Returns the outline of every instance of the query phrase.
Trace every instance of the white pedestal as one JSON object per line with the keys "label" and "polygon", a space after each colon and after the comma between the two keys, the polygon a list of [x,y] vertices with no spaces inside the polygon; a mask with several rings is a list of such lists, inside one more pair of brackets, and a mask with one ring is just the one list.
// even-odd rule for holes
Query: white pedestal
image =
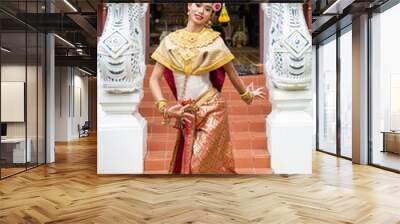
{"label": "white pedestal", "polygon": [[313,137],[313,121],[311,115],[305,112],[308,105],[311,103],[312,97],[311,91],[283,91],[275,88],[270,91],[270,98],[273,110],[266,120],[268,141],[268,148],[271,155],[271,166],[273,173],[280,174],[312,174],[312,159]]}
{"label": "white pedestal", "polygon": [[117,95],[105,93],[98,97],[101,99],[98,110],[99,113],[97,139],[97,170],[98,174],[142,174],[144,171],[144,159],[147,148],[146,144],[147,134],[147,122],[137,111],[138,105],[142,98],[142,94],[119,94]]}

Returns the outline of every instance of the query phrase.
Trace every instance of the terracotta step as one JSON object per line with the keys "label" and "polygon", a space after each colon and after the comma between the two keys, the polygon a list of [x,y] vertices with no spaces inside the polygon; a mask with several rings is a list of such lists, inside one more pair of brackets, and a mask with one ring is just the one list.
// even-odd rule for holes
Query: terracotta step
{"label": "terracotta step", "polygon": [[[221,93],[223,97],[228,103],[228,105],[234,100],[243,103],[243,105],[247,105],[242,101],[239,93],[235,90],[223,90]],[[150,90],[145,89],[144,92],[144,96],[141,103],[148,102],[152,103],[155,102]],[[167,99],[171,102],[176,102],[176,100],[172,93],[169,89],[165,89],[167,90],[162,90],[163,97]],[[249,106],[256,104],[264,104],[270,102],[267,100],[263,100],[257,99],[250,105]],[[264,91],[266,95],[266,99],[268,99],[269,95],[268,96],[268,91]]]}
{"label": "terracotta step", "polygon": [[[267,89],[265,84],[266,83],[257,79],[252,79],[244,80],[241,76],[241,78],[243,81],[245,86],[249,85],[252,81],[253,83],[255,88],[260,87],[264,87],[264,89]],[[233,85],[230,81],[225,81],[223,85],[222,92],[228,91],[232,91],[233,92],[238,93],[234,86]],[[161,81],[160,84],[163,93],[167,93],[171,91],[169,87],[165,81]],[[150,91],[149,85],[150,84],[145,82],[143,88],[143,90],[148,91]]]}
{"label": "terracotta step", "polygon": [[[265,132],[242,132],[238,133],[234,131],[231,135],[232,150],[236,151],[249,150],[267,150],[267,137],[265,136]],[[164,133],[153,133],[148,135],[147,142],[147,152],[160,151],[172,151],[175,145],[176,137],[176,133],[168,133],[162,132]]]}
{"label": "terracotta step", "polygon": [[[251,115],[235,114],[228,114],[228,118],[230,123],[235,122],[240,122],[245,121],[249,122],[256,121],[265,121],[265,119],[267,116],[267,114],[261,114],[255,115],[249,114]],[[145,119],[146,117],[147,122],[150,123],[160,124],[162,120],[162,118],[160,114],[156,114],[156,116],[144,116]]]}
{"label": "terracotta step", "polygon": [[272,169],[270,168],[244,168],[240,169],[236,169],[236,172],[239,174],[270,174],[272,173]]}
{"label": "terracotta step", "polygon": [[267,150],[266,149],[260,150],[262,149],[258,149],[256,150],[234,150],[233,153],[234,153],[235,167],[240,168],[261,168],[270,167],[270,157]]}
{"label": "terracotta step", "polygon": [[[232,133],[232,141],[233,153],[235,161],[235,165],[237,169],[241,169],[241,173],[263,173],[261,170],[252,172],[249,170],[256,169],[266,169],[270,167],[270,157],[267,148],[265,132],[244,132],[239,134],[236,132]],[[175,144],[175,134],[165,133],[151,133],[148,137],[148,151],[145,158],[145,170],[151,173],[165,173],[172,155],[172,151]],[[268,173],[268,170],[264,170],[264,173]]]}
{"label": "terracotta step", "polygon": [[[247,130],[241,131],[230,131],[231,139],[232,144],[234,149],[245,149],[249,148],[256,149],[261,149],[266,148],[266,140],[267,138],[265,132],[265,125],[257,131],[245,131]],[[149,146],[149,150],[161,150],[166,149],[173,148],[173,144],[176,139],[177,130],[172,128],[168,128],[164,129],[158,130],[148,133],[147,142]],[[243,136],[247,136],[249,137],[241,137]],[[154,126],[153,128],[149,130],[153,130]],[[254,135],[250,137],[249,135]]]}
{"label": "terracotta step", "polygon": [[[270,168],[236,168],[235,172],[236,171],[239,174],[270,174],[272,173],[272,169]],[[164,170],[159,170],[145,171],[144,174],[168,174],[168,170],[166,169]]]}
{"label": "terracotta step", "polygon": [[[223,93],[230,92],[228,93],[233,93],[237,95],[239,95],[239,93],[232,85],[227,82],[224,83],[224,84],[221,92]],[[246,86],[252,82],[254,83],[254,86],[255,88],[260,87],[264,87],[264,90],[267,90],[265,83],[259,82],[254,80],[250,80],[248,81],[244,81],[244,82]],[[172,93],[170,88],[169,87],[165,82],[161,82],[161,90],[163,94]],[[148,86],[144,86],[143,90],[145,95],[147,94],[151,94],[151,91],[149,87]]]}
{"label": "terracotta step", "polygon": [[[240,106],[251,107],[259,105],[267,105],[271,103],[267,100],[262,100],[258,99],[253,101],[252,104],[248,105],[241,99],[239,94],[236,92],[232,91],[222,92],[223,97],[227,103],[228,107],[231,106]],[[149,99],[143,99],[139,106],[140,107],[154,107],[154,103],[155,103],[154,99],[152,97]],[[178,101],[173,97],[172,93],[168,93],[170,94],[165,94],[164,97],[169,98],[168,100],[170,104],[174,104]]]}
{"label": "terracotta step", "polygon": [[[229,129],[231,133],[252,131],[255,132],[265,132],[266,128],[265,119],[266,115],[229,115]],[[148,122],[148,133],[174,133],[177,131],[170,125],[164,125],[160,122],[162,122],[162,117],[145,117]]]}
{"label": "terracotta step", "polygon": [[[267,89],[265,84],[266,83],[257,79],[251,80],[253,79],[244,80],[241,76],[241,78],[243,81],[245,86],[249,85],[252,81],[253,83],[255,88],[261,87],[265,87],[264,88],[265,91]],[[238,94],[238,92],[231,82],[229,81],[225,81],[223,85],[222,92],[229,91],[230,91],[234,92]],[[169,87],[165,81],[161,81],[160,84],[163,93],[167,93],[171,91]],[[150,83],[144,83],[143,90],[148,91],[150,91],[149,84]]]}
{"label": "terracotta step", "polygon": [[[241,102],[237,101],[238,102],[228,103],[228,114],[231,115],[265,115],[269,114],[272,110],[272,106],[269,102],[265,102],[265,104],[257,103],[253,105],[248,105]],[[142,116],[147,117],[152,117],[154,116],[161,117],[161,115],[158,110],[154,105],[154,103],[150,102],[143,102],[139,107],[139,112]]]}
{"label": "terracotta step", "polygon": [[[241,169],[248,168],[266,168],[270,167],[270,157],[266,150],[245,150],[241,151],[234,151],[234,156],[235,168]],[[159,151],[152,151],[147,153],[145,160],[145,170],[147,171],[164,170],[168,168],[171,158],[173,152]]]}
{"label": "terracotta step", "polygon": [[154,160],[156,159],[147,159],[146,157],[144,167],[145,172],[146,171],[160,171],[164,170],[167,171],[168,169],[168,163],[166,159]]}
{"label": "terracotta step", "polygon": [[[147,68],[145,72],[145,76],[144,79],[147,80],[149,79],[153,70],[154,66],[155,65],[149,64],[148,63]],[[262,76],[259,74],[255,75],[246,75],[240,76],[245,78],[252,77]]]}
{"label": "terracotta step", "polygon": [[[245,140],[244,139],[243,144],[238,143],[238,141],[233,140],[232,143],[232,147],[233,151],[238,152],[236,151],[257,150],[267,150],[268,146],[267,145],[267,140],[268,139],[264,138],[263,139],[249,140]],[[148,140],[147,143],[147,151],[150,152],[160,151],[165,152],[172,152],[175,146],[175,138],[174,140],[166,141]]]}

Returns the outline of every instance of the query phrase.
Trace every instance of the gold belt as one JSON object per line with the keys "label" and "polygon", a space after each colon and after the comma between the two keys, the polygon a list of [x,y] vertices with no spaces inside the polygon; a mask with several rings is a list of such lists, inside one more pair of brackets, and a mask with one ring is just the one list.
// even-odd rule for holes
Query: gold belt
{"label": "gold belt", "polygon": [[215,95],[218,91],[213,87],[211,87],[211,88],[201,95],[195,100],[189,100],[181,101],[181,104],[184,105],[191,104],[191,106],[187,107],[185,110],[185,112],[196,112],[202,104],[203,105],[209,99]]}

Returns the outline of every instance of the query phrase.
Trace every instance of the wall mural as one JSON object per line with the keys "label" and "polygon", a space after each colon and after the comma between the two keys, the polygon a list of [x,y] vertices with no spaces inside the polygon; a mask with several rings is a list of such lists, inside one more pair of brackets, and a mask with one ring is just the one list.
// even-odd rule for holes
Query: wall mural
{"label": "wall mural", "polygon": [[[236,48],[223,41],[222,33],[215,30],[210,23],[216,15],[221,15],[221,9],[227,9],[219,3],[188,3],[183,6],[187,11],[173,11],[188,20],[186,26],[167,32],[152,52],[144,47],[152,41],[151,28],[146,32],[144,23],[151,20],[146,16],[156,16],[146,12],[149,4],[135,3],[112,3],[106,5],[108,10],[104,30],[98,44],[98,66],[100,79],[98,79],[98,160],[97,169],[99,174],[138,174],[142,173],[161,174],[265,174],[274,173],[308,173],[311,162],[308,157],[296,156],[299,161],[286,161],[272,151],[278,149],[283,156],[299,154],[308,155],[308,142],[297,141],[296,153],[288,152],[296,147],[285,146],[290,133],[299,127],[294,119],[303,122],[308,120],[301,117],[291,116],[292,120],[283,132],[281,127],[275,129],[275,123],[280,121],[279,116],[275,116],[271,124],[266,125],[266,119],[270,117],[271,105],[266,97],[267,91],[274,92],[266,89],[264,74],[246,74],[246,77],[239,77],[233,62],[243,59],[247,48]],[[267,37],[266,48],[260,50],[267,53],[265,65],[268,77],[280,91],[291,92],[306,90],[311,81],[311,38],[303,15],[302,4],[261,4],[265,12],[264,23],[269,23],[270,29],[258,29],[256,37],[263,33]],[[255,135],[246,140],[245,145],[233,140],[238,136],[246,136],[250,132]],[[296,109],[307,105],[308,97],[294,103]],[[145,65],[145,54],[149,54],[156,64]],[[241,113],[231,114],[231,105],[237,105]],[[275,132],[280,136],[287,134],[285,141],[276,141]],[[227,90],[238,97],[225,98]],[[304,134],[308,134],[309,128],[307,123],[306,130],[301,138],[308,141]],[[148,83],[142,83],[145,75],[149,76]],[[247,126],[246,130],[238,130],[238,126]],[[273,139],[274,145],[266,144]],[[242,118],[235,120],[231,115]],[[227,81],[233,84],[223,86]],[[266,134],[267,127],[272,134]],[[254,111],[250,116],[246,111]],[[261,5],[257,5],[257,12]],[[244,101],[239,103],[230,101]]]}

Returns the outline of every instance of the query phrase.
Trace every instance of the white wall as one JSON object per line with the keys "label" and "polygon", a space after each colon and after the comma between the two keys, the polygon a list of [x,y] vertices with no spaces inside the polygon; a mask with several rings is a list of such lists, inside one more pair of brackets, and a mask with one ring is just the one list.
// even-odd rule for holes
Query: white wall
{"label": "white wall", "polygon": [[[12,64],[3,64],[1,67],[1,82],[24,82],[26,85],[26,106],[21,107],[22,113],[26,113],[26,121],[18,122],[6,122],[7,126],[7,138],[24,138],[25,134],[29,140],[32,158],[31,161],[36,162],[37,157],[40,163],[44,162],[45,131],[44,129],[45,123],[43,111],[44,109],[44,97],[45,90],[43,89],[44,85],[44,74],[41,66],[31,65],[25,66],[25,64],[19,64],[16,63]],[[11,108],[2,107],[1,110],[5,110],[12,113]],[[2,98],[7,97],[3,95]]]}
{"label": "white wall", "polygon": [[55,136],[55,141],[68,141],[79,138],[78,124],[83,125],[88,119],[88,78],[82,75],[84,74],[75,68],[69,67],[56,67],[56,75],[55,108],[56,131]]}
{"label": "white wall", "polygon": [[[12,81],[25,82],[26,68],[24,63],[24,65],[12,64],[1,65],[1,81]],[[11,123],[7,123],[7,136],[10,137],[25,137],[25,122],[9,122]],[[1,108],[1,110],[7,110],[7,108]],[[28,70],[32,69],[28,67]]]}
{"label": "white wall", "polygon": [[69,101],[68,90],[70,82],[70,79],[67,67],[56,67],[55,70],[55,141],[68,141],[68,128],[69,106],[68,99]]}
{"label": "white wall", "polygon": [[[28,126],[28,138],[30,133],[35,133],[36,138],[36,123],[37,117],[36,113],[31,112],[36,110],[37,104],[36,85],[36,81],[29,76],[32,74],[36,75],[36,66],[29,66],[25,67],[25,65],[11,64],[4,64],[1,68],[1,81],[6,81],[4,82],[11,81],[26,82],[25,78],[26,74],[26,70],[28,73],[29,85],[27,89],[27,105],[29,109],[27,114]],[[7,122],[7,133],[8,137],[25,137],[25,122]],[[3,110],[7,110],[7,108],[0,108]],[[33,86],[35,88],[28,88]]]}
{"label": "white wall", "polygon": [[71,134],[74,138],[78,138],[79,136],[78,130],[77,128],[78,124],[82,126],[86,120],[87,122],[88,120],[88,77],[82,77],[80,72],[77,76],[76,71],[75,69],[74,82],[74,93],[75,95],[73,96],[74,100],[74,108],[72,108],[72,117],[73,117],[71,126],[72,126]]}

